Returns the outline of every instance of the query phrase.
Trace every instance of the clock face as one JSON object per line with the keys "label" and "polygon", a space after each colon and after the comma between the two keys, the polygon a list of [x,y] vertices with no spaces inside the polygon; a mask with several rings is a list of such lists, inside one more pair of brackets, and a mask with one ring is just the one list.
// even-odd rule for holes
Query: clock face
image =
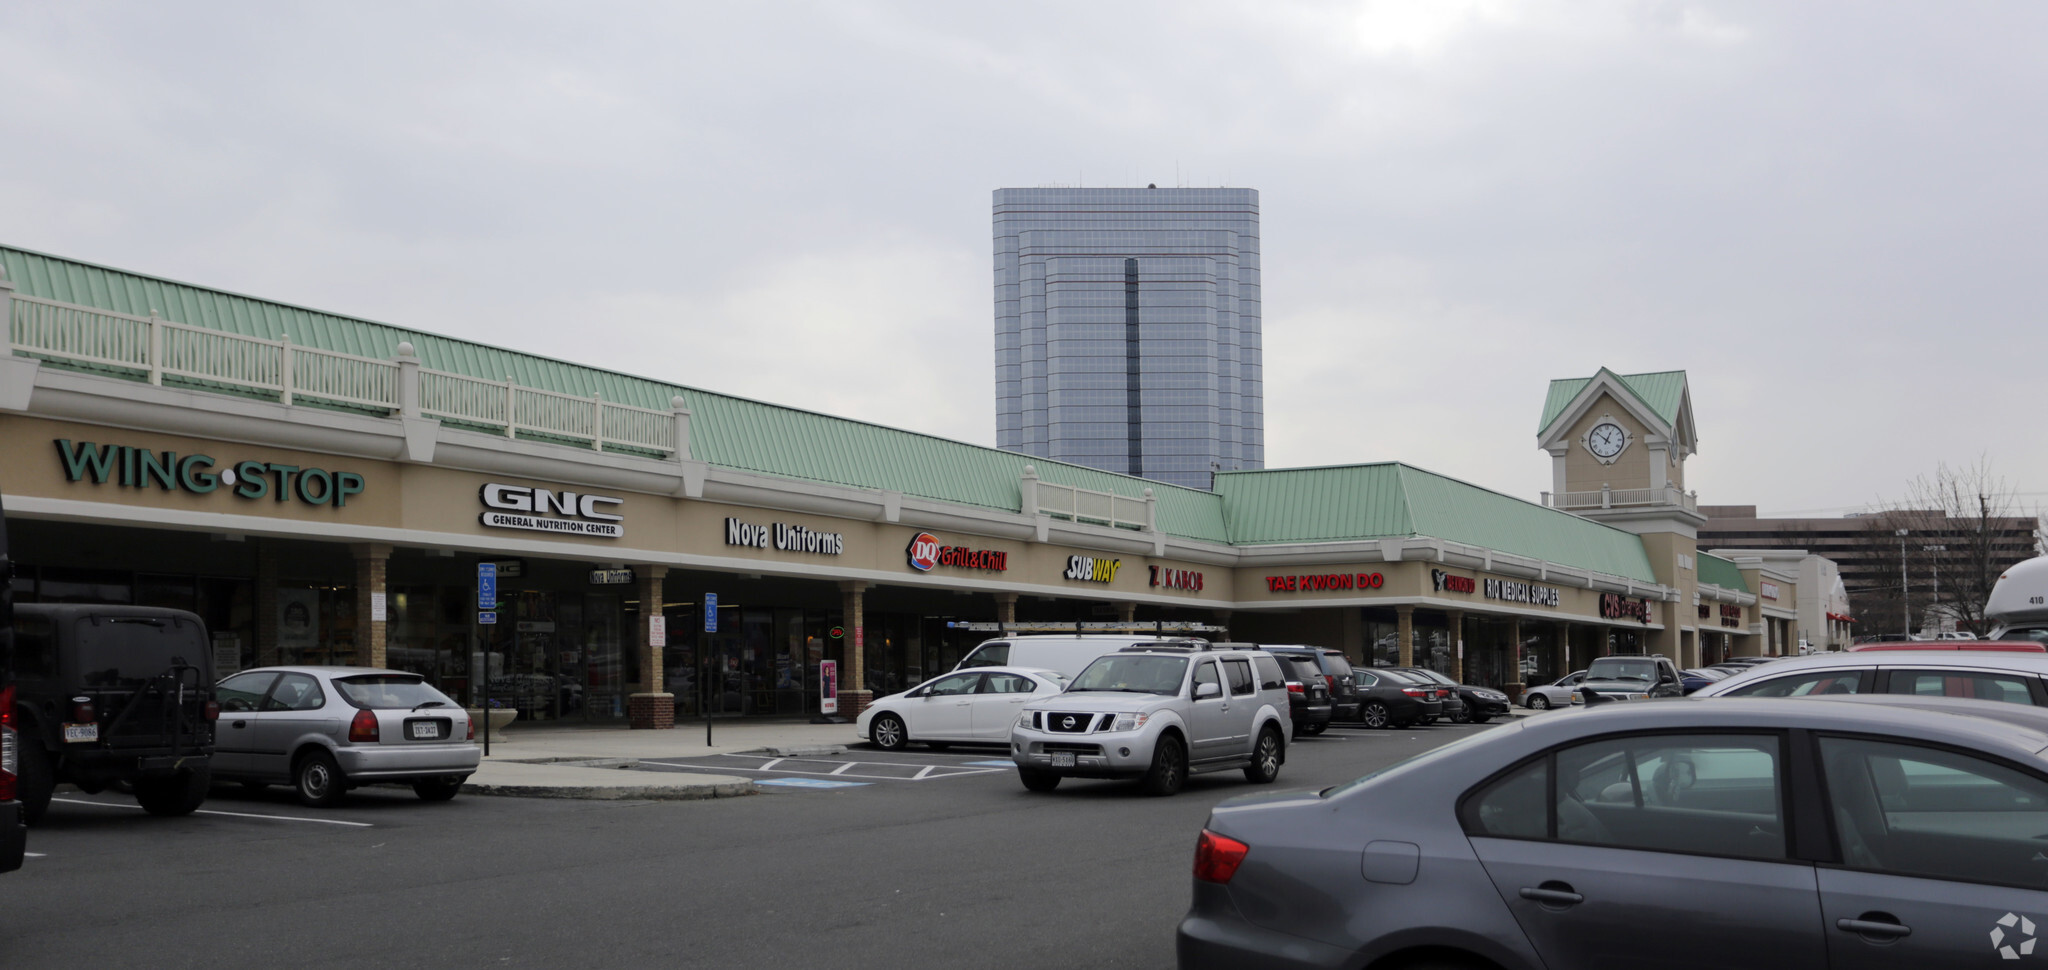
{"label": "clock face", "polygon": [[1587,447],[1597,458],[1608,459],[1617,456],[1626,445],[1626,434],[1620,426],[1610,423],[1603,423],[1593,428],[1588,434]]}

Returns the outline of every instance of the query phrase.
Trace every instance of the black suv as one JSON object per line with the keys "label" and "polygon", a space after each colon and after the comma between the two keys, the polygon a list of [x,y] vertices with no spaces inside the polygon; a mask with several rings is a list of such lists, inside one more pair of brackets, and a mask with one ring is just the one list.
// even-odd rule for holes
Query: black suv
{"label": "black suv", "polygon": [[1312,736],[1322,734],[1328,727],[1332,719],[1331,697],[1320,668],[1314,657],[1305,652],[1273,651],[1285,674],[1290,706],[1290,713],[1296,736]]}
{"label": "black suv", "polygon": [[1329,648],[1303,645],[1265,645],[1261,648],[1278,656],[1295,655],[1313,660],[1322,681],[1329,692],[1333,720],[1360,720],[1360,702],[1352,667],[1341,651]]}
{"label": "black suv", "polygon": [[1589,704],[1609,700],[1636,700],[1683,696],[1684,690],[1681,675],[1671,660],[1661,655],[1612,655],[1594,659],[1588,667],[1586,678],[1579,687],[1581,695]]}
{"label": "black suv", "polygon": [[207,795],[218,708],[214,701],[210,641],[202,621],[191,612],[133,606],[25,604],[15,608],[16,725],[20,742],[18,790],[26,822],[33,824],[46,812],[55,785],[66,781],[92,794],[122,783],[131,787],[140,805],[152,815],[185,815],[197,809]]}

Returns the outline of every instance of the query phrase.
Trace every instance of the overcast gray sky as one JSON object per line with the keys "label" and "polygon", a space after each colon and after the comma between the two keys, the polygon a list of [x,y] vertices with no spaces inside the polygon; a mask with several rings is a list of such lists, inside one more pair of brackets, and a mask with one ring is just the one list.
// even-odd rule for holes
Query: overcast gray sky
{"label": "overcast gray sky", "polygon": [[1550,481],[1533,433],[1548,379],[1594,372],[1688,369],[1702,440],[1689,471],[1703,501],[1830,512],[1901,493],[1909,476],[1986,454],[2020,489],[2048,494],[2048,454],[2040,447],[2048,153],[2048,5],[2017,3],[1370,2],[1355,4],[103,4],[1,2],[0,242],[975,442],[993,443],[990,189],[1049,184],[1247,185],[1262,192],[1268,459],[1273,466],[1398,459],[1530,498]]}

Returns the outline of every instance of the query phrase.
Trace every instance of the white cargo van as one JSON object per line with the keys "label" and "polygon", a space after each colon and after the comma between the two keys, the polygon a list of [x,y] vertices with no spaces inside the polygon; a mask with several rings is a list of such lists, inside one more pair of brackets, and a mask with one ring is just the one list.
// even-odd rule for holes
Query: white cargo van
{"label": "white cargo van", "polygon": [[1052,634],[1012,636],[984,642],[964,657],[954,669],[999,666],[1048,669],[1060,672],[1069,678],[1077,677],[1094,659],[1137,645],[1186,645],[1196,641],[1186,637],[1176,637],[1118,634]]}
{"label": "white cargo van", "polygon": [[2025,640],[2048,641],[2048,555],[2027,560],[2010,567],[1998,579],[1988,599],[1985,609],[1986,618],[1993,627],[1989,638],[1993,640]]}

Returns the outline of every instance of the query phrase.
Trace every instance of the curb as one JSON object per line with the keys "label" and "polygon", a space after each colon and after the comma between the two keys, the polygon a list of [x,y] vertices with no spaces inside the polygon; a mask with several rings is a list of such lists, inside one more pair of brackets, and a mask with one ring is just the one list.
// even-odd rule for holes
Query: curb
{"label": "curb", "polygon": [[462,785],[461,792],[472,795],[593,800],[699,800],[756,794],[758,789],[750,779],[734,783],[683,785],[554,786],[544,785],[502,784],[468,782]]}
{"label": "curb", "polygon": [[779,747],[773,746],[742,752],[733,752],[737,754],[763,754],[773,757],[795,758],[831,755],[845,753],[848,749],[846,745],[819,745]]}

